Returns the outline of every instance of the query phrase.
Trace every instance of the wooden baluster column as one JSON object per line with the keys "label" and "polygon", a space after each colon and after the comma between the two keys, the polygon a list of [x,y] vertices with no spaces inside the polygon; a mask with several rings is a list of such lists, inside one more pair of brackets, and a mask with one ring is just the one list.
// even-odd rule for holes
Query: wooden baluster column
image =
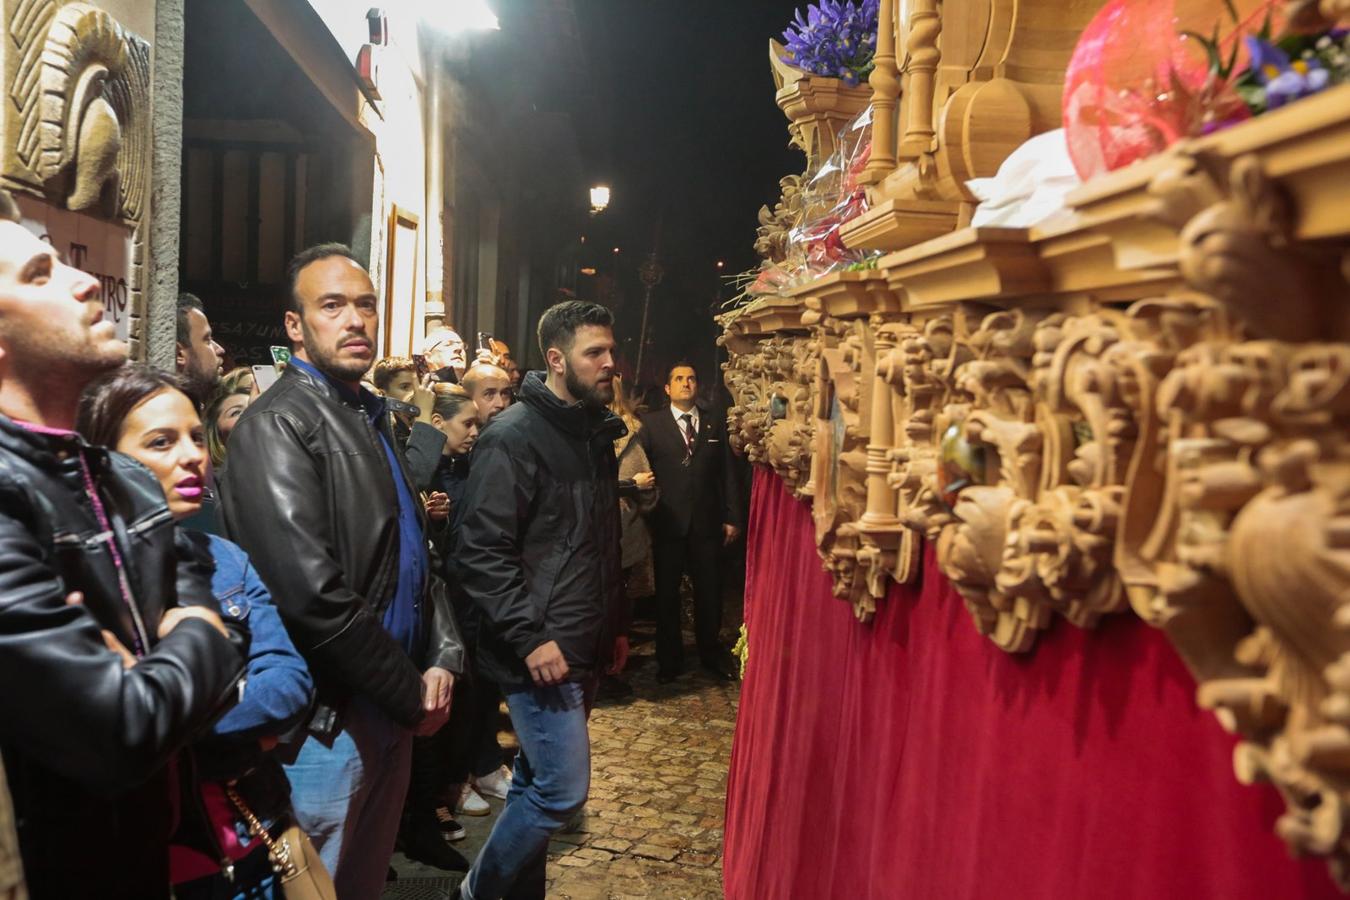
{"label": "wooden baluster column", "polygon": [[[892,465],[890,455],[895,443],[895,424],[893,410],[894,392],[887,377],[890,370],[897,362],[890,357],[896,346],[893,335],[886,329],[878,328],[875,332],[875,359],[870,414],[870,439],[867,446],[867,494],[866,511],[859,521],[865,531],[870,528],[894,528],[900,524],[897,514],[897,490],[889,482]],[[873,323],[882,324],[882,320],[876,316]]]}
{"label": "wooden baluster column", "polygon": [[938,0],[916,0],[908,22],[906,47],[909,59],[907,64],[908,116],[898,150],[898,156],[903,159],[913,159],[931,151],[935,135],[934,110],[935,73],[942,55],[937,46],[942,27]]}
{"label": "wooden baluster column", "polygon": [[868,81],[873,91],[872,149],[870,159],[859,180],[863,184],[878,184],[896,167],[897,120],[895,112],[900,92],[900,85],[896,54],[897,19],[895,6],[897,0],[880,0],[877,43],[874,68]]}

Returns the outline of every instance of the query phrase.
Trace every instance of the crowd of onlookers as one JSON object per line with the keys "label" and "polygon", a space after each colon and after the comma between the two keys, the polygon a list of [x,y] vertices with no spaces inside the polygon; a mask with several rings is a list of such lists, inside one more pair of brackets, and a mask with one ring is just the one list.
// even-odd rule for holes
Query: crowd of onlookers
{"label": "crowd of onlookers", "polygon": [[[469,874],[460,889],[463,898],[543,897],[547,839],[582,810],[590,780],[586,719],[598,688],[623,694],[632,601],[655,596],[659,680],[672,681],[683,669],[678,597],[682,575],[692,576],[700,663],[713,678],[734,677],[719,636],[718,549],[738,536],[744,517],[723,421],[697,406],[694,368],[677,364],[666,381],[671,408],[639,415],[616,373],[612,315],[602,307],[569,299],[546,311],[537,328],[545,370],[522,374],[504,343],[485,338],[472,359],[451,328],[433,330],[418,356],[375,359],[378,303],[370,277],[345,246],[325,244],[301,252],[289,265],[283,322],[294,353],[273,372],[225,368],[206,308],[189,294],[179,300],[174,372],[127,362],[127,348],[102,315],[97,284],[23,229],[8,196],[0,192],[0,672],[4,677],[0,740],[14,812],[0,795],[0,889],[58,898],[379,897],[397,841],[412,858]],[[473,866],[450,845],[465,833],[455,816],[488,815],[490,798],[508,801]],[[497,739],[504,700],[521,748],[510,769]]]}

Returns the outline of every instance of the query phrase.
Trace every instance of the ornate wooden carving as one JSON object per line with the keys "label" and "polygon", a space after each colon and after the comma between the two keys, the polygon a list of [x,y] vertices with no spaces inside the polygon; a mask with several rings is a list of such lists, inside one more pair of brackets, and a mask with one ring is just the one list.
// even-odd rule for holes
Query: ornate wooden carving
{"label": "ornate wooden carving", "polygon": [[[1101,5],[1093,0],[1004,4],[991,0],[940,3],[936,0],[913,0],[899,5],[899,14],[887,14],[896,7],[886,3],[879,20],[877,71],[872,80],[873,102],[879,114],[894,108],[896,71],[900,74],[899,134],[887,128],[874,129],[873,164],[867,171],[870,211],[847,225],[841,233],[848,247],[899,250],[955,229],[973,198],[964,186],[968,179],[992,176],[1005,158],[1029,137],[1060,126],[1060,95],[1064,71],[1078,35]],[[904,64],[897,66],[894,48],[904,48]],[[894,160],[893,170],[882,172],[882,162]]]}
{"label": "ornate wooden carving", "polygon": [[5,0],[0,5],[7,26],[2,52],[7,102],[0,117],[0,174],[6,187],[38,197],[58,207],[121,223],[132,229],[132,256],[129,282],[132,352],[143,357],[145,227],[149,186],[150,44],[128,31],[106,11],[87,3],[56,0]]}
{"label": "ornate wooden carving", "polygon": [[859,566],[858,554],[863,547],[856,523],[867,507],[867,436],[870,431],[870,374],[874,367],[872,338],[864,319],[844,319],[824,315],[814,330],[819,353],[814,393],[815,444],[812,457],[813,507],[818,548],[834,583],[834,596],[851,602],[859,619],[868,619],[875,611],[875,603],[866,590],[864,571]]}
{"label": "ornate wooden carving", "polygon": [[762,207],[758,216],[759,224],[755,249],[762,259],[772,263],[781,263],[786,259],[788,234],[800,221],[802,210],[802,199],[803,175],[789,175],[780,180],[781,196],[772,210],[767,206]]}
{"label": "ornate wooden carving", "polygon": [[[1239,779],[1271,781],[1288,802],[1275,830],[1295,852],[1322,855],[1350,891],[1350,411],[1350,86],[1344,86],[1093,181],[1073,193],[1064,216],[1045,229],[964,229],[882,257],[877,272],[833,274],[725,318],[734,440],[814,504],[819,549],[837,594],[866,620],[891,582],[914,578],[921,540],[935,541],[939,566],[960,593],[979,631],[1007,652],[1025,651],[1059,617],[1081,628],[1130,611],[1165,632],[1198,681],[1197,701],[1242,737],[1234,763]],[[941,191],[944,149],[972,145],[945,141],[961,92],[989,88],[1001,44],[964,59],[961,35],[1004,33],[985,6],[911,3],[895,35],[905,81],[899,120],[910,137],[924,136],[923,117],[908,106],[933,83],[932,139],[896,144],[898,170],[874,186],[882,195],[903,179]],[[1335,18],[1345,4],[1305,2],[1299,15]],[[933,156],[937,180],[924,182],[924,154]],[[774,213],[765,215],[765,247],[772,250]],[[941,55],[931,32],[935,10],[942,30]],[[911,226],[925,199],[904,206]],[[889,91],[884,73],[872,82],[878,93]]]}

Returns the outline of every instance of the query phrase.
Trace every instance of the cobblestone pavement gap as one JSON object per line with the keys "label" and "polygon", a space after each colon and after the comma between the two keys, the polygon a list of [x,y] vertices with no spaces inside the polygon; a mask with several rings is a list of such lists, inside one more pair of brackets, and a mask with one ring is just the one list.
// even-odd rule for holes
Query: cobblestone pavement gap
{"label": "cobblestone pavement gap", "polygon": [[[657,684],[650,630],[637,634],[628,676],[634,694],[624,701],[601,700],[591,716],[592,784],[584,818],[577,830],[558,834],[550,846],[548,897],[569,900],[627,900],[631,898],[710,900],[722,897],[721,874],[723,823],[727,772],[740,685],[718,683],[698,672],[687,673],[669,685]],[[415,863],[398,853],[393,864],[400,878],[388,885],[384,900],[435,900],[449,895],[462,876]],[[491,799],[492,816],[459,818],[469,835],[452,846],[472,860],[485,839],[502,805]],[[688,658],[698,659],[692,647],[687,648]]]}

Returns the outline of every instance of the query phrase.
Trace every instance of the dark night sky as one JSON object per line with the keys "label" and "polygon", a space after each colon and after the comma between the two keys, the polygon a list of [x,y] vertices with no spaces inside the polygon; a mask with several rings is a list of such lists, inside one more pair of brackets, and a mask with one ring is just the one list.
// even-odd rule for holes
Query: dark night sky
{"label": "dark night sky", "polygon": [[779,177],[804,168],[803,155],[789,148],[786,121],[775,104],[767,41],[780,36],[798,3],[781,0],[576,0],[581,39],[589,54],[604,125],[591,141],[595,182],[607,181],[614,190],[611,208],[590,223],[587,242],[603,272],[613,266],[612,247],[622,248],[618,273],[620,333],[635,333],[641,312],[641,289],[633,270],[652,245],[659,220],[661,231],[659,254],[667,275],[653,296],[650,354],[661,364],[685,355],[699,363],[706,382],[712,380],[714,327],[708,315],[720,285],[723,299],[735,292],[719,283],[715,262],[725,259],[727,275],[757,264],[753,248],[758,208],[777,199]]}

